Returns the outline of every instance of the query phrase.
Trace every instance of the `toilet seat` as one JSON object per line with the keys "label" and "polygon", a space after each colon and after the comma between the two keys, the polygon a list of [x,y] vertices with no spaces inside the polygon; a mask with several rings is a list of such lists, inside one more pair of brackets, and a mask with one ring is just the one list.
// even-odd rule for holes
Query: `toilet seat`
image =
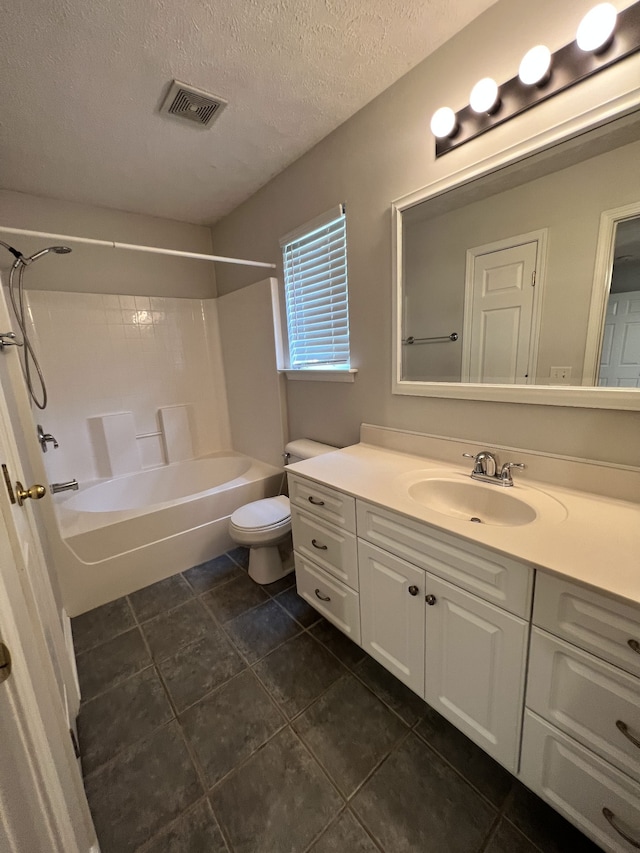
{"label": "toilet seat", "polygon": [[246,545],[268,545],[285,537],[291,531],[291,520],[289,499],[285,495],[252,502],[241,507],[232,514],[230,520],[230,533],[236,542]]}
{"label": "toilet seat", "polygon": [[290,522],[290,501],[285,495],[271,498],[261,499],[247,504],[234,511],[231,517],[231,523],[236,529],[255,530],[266,530],[277,527]]}

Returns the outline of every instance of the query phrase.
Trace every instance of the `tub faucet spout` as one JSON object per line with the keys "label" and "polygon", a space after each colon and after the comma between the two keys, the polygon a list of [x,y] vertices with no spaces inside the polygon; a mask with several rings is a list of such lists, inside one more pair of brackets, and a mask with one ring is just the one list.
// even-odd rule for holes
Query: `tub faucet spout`
{"label": "tub faucet spout", "polygon": [[69,490],[79,490],[79,485],[77,479],[72,479],[72,480],[60,483],[54,483],[50,484],[50,489],[51,493],[55,494],[61,492]]}

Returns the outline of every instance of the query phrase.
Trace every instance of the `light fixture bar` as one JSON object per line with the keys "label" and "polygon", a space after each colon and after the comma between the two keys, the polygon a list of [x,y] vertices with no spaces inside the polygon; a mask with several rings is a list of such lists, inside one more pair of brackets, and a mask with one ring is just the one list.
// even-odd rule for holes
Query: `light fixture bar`
{"label": "light fixture bar", "polygon": [[611,41],[602,52],[586,52],[579,48],[575,40],[553,53],[551,57],[549,80],[541,85],[524,85],[517,75],[499,86],[499,107],[492,113],[477,113],[468,105],[455,114],[456,135],[435,139],[436,157],[441,156],[542,102],[640,50],[640,1],[618,13],[615,32]]}

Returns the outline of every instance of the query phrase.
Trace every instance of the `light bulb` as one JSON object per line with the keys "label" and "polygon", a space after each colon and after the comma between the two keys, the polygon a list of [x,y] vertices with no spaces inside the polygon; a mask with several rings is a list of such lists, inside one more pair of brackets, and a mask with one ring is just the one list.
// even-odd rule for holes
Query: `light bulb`
{"label": "light bulb", "polygon": [[549,49],[543,45],[537,45],[527,52],[520,63],[519,70],[519,77],[522,83],[526,85],[530,85],[539,84],[547,78],[549,72],[551,61],[551,54]]}
{"label": "light bulb", "polygon": [[613,33],[618,13],[612,3],[600,3],[591,9],[583,18],[578,27],[576,40],[579,48],[585,51],[595,51],[607,44]]}
{"label": "light bulb", "polygon": [[482,79],[475,84],[470,94],[470,105],[473,110],[478,113],[489,113],[498,104],[498,87],[496,82],[491,78],[487,77]]}
{"label": "light bulb", "polygon": [[451,135],[454,131],[456,127],[456,117],[454,111],[448,107],[441,107],[432,115],[430,126],[431,131],[436,138],[445,138]]}

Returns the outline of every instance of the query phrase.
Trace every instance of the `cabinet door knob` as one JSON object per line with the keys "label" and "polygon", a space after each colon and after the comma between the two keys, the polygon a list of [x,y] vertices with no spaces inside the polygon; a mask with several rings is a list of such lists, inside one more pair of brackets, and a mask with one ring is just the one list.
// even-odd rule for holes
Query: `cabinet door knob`
{"label": "cabinet door knob", "polygon": [[437,600],[435,596],[431,594],[427,594],[425,598],[427,604],[431,606],[435,605]]}
{"label": "cabinet door knob", "polygon": [[412,585],[408,587],[408,591],[410,595],[414,596],[418,595],[419,591],[419,589],[416,585]]}

